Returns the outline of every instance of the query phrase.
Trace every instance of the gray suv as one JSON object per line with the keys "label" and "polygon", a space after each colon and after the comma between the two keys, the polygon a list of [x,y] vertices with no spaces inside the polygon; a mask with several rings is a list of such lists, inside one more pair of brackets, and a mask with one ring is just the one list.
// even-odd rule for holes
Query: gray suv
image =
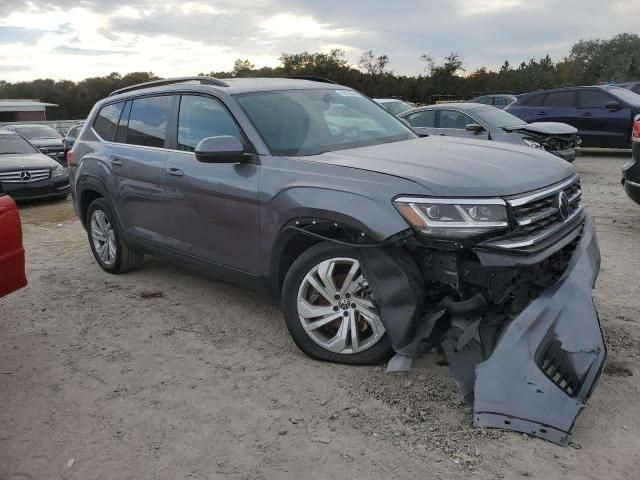
{"label": "gray suv", "polygon": [[475,424],[519,430],[559,442],[565,441],[575,418],[598,378],[606,353],[592,296],[600,259],[593,223],[582,209],[580,179],[571,165],[548,153],[524,147],[453,138],[418,137],[409,127],[365,96],[349,88],[319,80],[192,77],[157,81],[120,90],[96,104],[68,157],[74,202],[97,263],[107,272],[120,273],[141,266],[144,254],[156,255],[268,294],[281,303],[287,327],[299,348],[313,358],[353,364],[380,362],[396,352],[388,368],[403,369],[426,348],[441,346],[464,399],[475,405]]}

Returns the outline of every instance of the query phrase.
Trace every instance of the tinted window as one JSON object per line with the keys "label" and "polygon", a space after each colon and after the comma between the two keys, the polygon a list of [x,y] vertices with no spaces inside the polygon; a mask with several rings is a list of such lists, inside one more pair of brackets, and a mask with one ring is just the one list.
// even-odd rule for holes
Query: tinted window
{"label": "tinted window", "polygon": [[494,107],[485,106],[473,109],[473,115],[487,125],[496,128],[505,128],[517,126],[520,126],[526,123],[521,119],[509,113]]}
{"label": "tinted window", "polygon": [[[0,134],[0,155],[9,154],[27,154],[37,152],[38,150],[20,136],[15,134]],[[0,158],[0,168],[2,165],[2,158]]]}
{"label": "tinted window", "polygon": [[612,101],[614,101],[611,97],[604,93],[596,90],[580,90],[580,102],[582,108],[606,108],[606,104]]}
{"label": "tinted window", "polygon": [[475,121],[465,114],[459,112],[448,110],[442,110],[440,114],[439,126],[440,128],[459,129],[465,129],[467,124],[476,123]]}
{"label": "tinted window", "polygon": [[545,94],[538,94],[540,95],[535,95],[524,101],[524,104],[528,106],[540,106],[545,96]]}
{"label": "tinted window", "polygon": [[[617,99],[627,103],[632,106],[636,107],[640,106],[640,96],[639,96],[631,91],[617,87],[612,87],[607,90],[611,93],[614,94]],[[609,100],[613,101],[614,99]]]}
{"label": "tinted window", "polygon": [[638,94],[640,94],[640,82],[630,89],[635,93]]}
{"label": "tinted window", "polygon": [[102,108],[95,119],[93,126],[94,129],[103,140],[109,141],[113,140],[116,128],[123,108],[124,102],[108,105]]}
{"label": "tinted window", "polygon": [[435,127],[435,110],[426,110],[424,111],[416,112],[404,118],[410,123],[411,126],[416,127],[431,128]]}
{"label": "tinted window", "polygon": [[61,138],[60,134],[57,131],[50,127],[45,125],[34,125],[32,126],[16,126],[15,131],[29,140],[40,139],[54,139]]}
{"label": "tinted window", "polygon": [[159,96],[136,99],[133,101],[130,114],[126,138],[126,143],[130,144],[154,147],[163,148],[165,144],[167,123],[170,112],[172,96]]}
{"label": "tinted window", "polygon": [[128,100],[126,103],[118,125],[114,140],[114,142],[121,143],[126,143],[127,131],[127,127],[131,110],[132,102]]}
{"label": "tinted window", "polygon": [[405,102],[401,101],[395,101],[391,102],[384,102],[380,104],[390,112],[395,115],[399,115],[399,114],[409,110],[413,109],[414,107]]}
{"label": "tinted window", "polygon": [[491,105],[492,103],[492,97],[478,97],[477,99],[473,100],[473,103],[478,103],[482,104]]}
{"label": "tinted window", "polygon": [[562,91],[560,92],[553,92],[548,94],[544,102],[544,106],[553,107],[574,107],[574,91]]}
{"label": "tinted window", "polygon": [[204,138],[223,135],[233,136],[243,142],[242,136],[235,122],[224,106],[218,101],[211,98],[198,96],[183,96],[181,100],[178,121],[178,150],[194,151],[198,143]]}

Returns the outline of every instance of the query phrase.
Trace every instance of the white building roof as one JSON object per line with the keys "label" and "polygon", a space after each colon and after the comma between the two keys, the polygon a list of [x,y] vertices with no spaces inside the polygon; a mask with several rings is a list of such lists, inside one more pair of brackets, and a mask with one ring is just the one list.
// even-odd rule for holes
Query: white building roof
{"label": "white building roof", "polygon": [[37,100],[23,99],[0,99],[0,112],[7,112],[30,111],[45,111],[45,107],[54,107],[59,106],[56,104],[41,102]]}

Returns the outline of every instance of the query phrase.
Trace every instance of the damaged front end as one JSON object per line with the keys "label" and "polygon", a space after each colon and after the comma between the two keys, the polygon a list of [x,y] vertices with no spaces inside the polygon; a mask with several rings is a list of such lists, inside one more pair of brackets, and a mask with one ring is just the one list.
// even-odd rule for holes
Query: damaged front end
{"label": "damaged front end", "polygon": [[580,183],[575,177],[549,189],[522,197],[506,199],[510,226],[497,237],[484,239],[474,244],[413,238],[401,245],[362,249],[362,267],[390,338],[397,353],[388,366],[389,371],[409,369],[412,359],[427,349],[440,345],[445,354],[461,395],[474,408],[474,425],[519,431],[562,444],[566,443],[576,417],[589,397],[605,363],[606,349],[592,298],[592,289],[598,275],[600,256],[593,223],[580,206]]}

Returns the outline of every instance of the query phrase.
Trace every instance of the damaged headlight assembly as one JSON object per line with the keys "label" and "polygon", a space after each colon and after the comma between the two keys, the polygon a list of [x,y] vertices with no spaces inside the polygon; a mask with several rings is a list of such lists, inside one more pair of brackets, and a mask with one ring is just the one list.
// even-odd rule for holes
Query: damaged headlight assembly
{"label": "damaged headlight assembly", "polygon": [[408,197],[399,197],[394,202],[395,206],[405,219],[415,230],[430,237],[448,239],[466,239],[509,228],[506,204],[502,199],[459,199]]}

